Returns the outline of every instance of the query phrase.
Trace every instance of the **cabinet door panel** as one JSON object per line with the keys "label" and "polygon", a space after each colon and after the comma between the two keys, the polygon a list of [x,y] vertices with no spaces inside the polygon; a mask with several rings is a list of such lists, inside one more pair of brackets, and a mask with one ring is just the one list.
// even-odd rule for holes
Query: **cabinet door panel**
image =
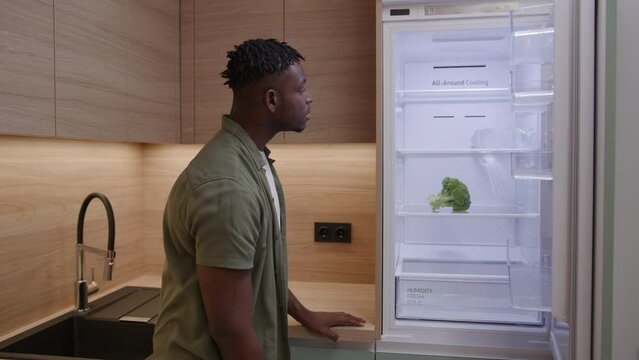
{"label": "cabinet door panel", "polygon": [[179,33],[178,29],[179,11],[179,0],[137,0],[128,2],[127,18],[128,28],[128,111],[129,141],[148,142],[176,143],[180,141],[179,87]]}
{"label": "cabinet door panel", "polygon": [[1,8],[0,15],[0,95],[0,133],[5,134],[47,136],[55,136],[54,101],[53,1],[39,1],[35,0],[19,1],[7,1],[0,1]]}
{"label": "cabinet door panel", "polygon": [[375,2],[368,0],[343,1],[339,0],[313,1],[309,0],[285,0],[285,40],[300,51],[307,60],[303,64],[308,81],[308,88],[314,100],[308,125],[304,133],[286,133],[285,138],[286,143],[311,142],[319,143],[334,142],[375,142]]}
{"label": "cabinet door panel", "polygon": [[196,143],[203,143],[209,140],[221,125],[221,115],[229,112],[231,107],[232,91],[224,84],[224,80],[219,75],[226,67],[227,60],[226,54],[234,45],[251,38],[283,38],[283,0],[244,0],[228,1],[194,0],[194,97],[195,139]]}
{"label": "cabinet door panel", "polygon": [[86,1],[82,0],[56,0],[55,5],[56,116],[57,136],[90,139],[117,140],[124,141],[128,140],[127,107],[127,5],[125,0]]}
{"label": "cabinet door panel", "polygon": [[191,144],[195,142],[194,103],[194,0],[180,0],[180,84],[181,94],[180,98],[181,104],[181,142],[185,144]]}

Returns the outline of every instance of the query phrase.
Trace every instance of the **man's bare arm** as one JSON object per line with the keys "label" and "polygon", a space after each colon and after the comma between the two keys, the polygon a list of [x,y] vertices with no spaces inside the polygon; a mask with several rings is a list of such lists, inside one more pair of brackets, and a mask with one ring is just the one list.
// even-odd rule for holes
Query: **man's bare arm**
{"label": "man's bare arm", "polygon": [[253,326],[253,308],[251,270],[236,270],[202,266],[198,265],[197,269],[202,298],[208,321],[210,335],[218,346],[224,360],[247,360],[264,359],[265,357],[261,344],[255,333]]}

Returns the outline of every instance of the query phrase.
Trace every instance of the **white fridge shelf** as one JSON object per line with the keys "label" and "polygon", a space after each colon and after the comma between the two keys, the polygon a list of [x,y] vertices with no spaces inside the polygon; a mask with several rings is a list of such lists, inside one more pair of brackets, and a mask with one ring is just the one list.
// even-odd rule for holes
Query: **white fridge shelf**
{"label": "white fridge shelf", "polygon": [[398,103],[463,103],[486,102],[510,102],[512,99],[511,89],[508,87],[501,88],[478,88],[464,89],[412,90],[396,90],[396,99]]}
{"label": "white fridge shelf", "polygon": [[534,219],[539,217],[539,212],[531,212],[512,207],[504,206],[471,206],[467,212],[454,212],[449,208],[443,208],[438,211],[440,212],[433,212],[431,208],[427,206],[407,205],[394,213],[399,217],[434,217],[457,218],[523,218]]}
{"label": "white fridge shelf", "polygon": [[[511,246],[509,250],[506,245],[492,244],[480,245],[482,244],[447,244],[433,243],[411,244],[403,243],[399,245],[398,254],[400,260],[397,271],[403,271],[404,275],[411,273],[424,273],[423,268],[416,270],[413,264],[417,263],[421,260],[430,263],[435,261],[453,263],[498,263],[507,264],[509,260],[511,264],[523,263],[523,258],[520,247],[515,246]],[[501,275],[507,277],[507,272],[505,269]],[[434,273],[431,271],[425,271],[429,273]],[[408,265],[408,267],[403,267],[403,265]]]}
{"label": "white fridge shelf", "polygon": [[504,154],[509,155],[515,153],[536,153],[540,151],[536,149],[501,148],[458,148],[454,149],[398,149],[397,153],[404,156],[419,155],[429,156],[442,155],[471,155],[494,154]]}

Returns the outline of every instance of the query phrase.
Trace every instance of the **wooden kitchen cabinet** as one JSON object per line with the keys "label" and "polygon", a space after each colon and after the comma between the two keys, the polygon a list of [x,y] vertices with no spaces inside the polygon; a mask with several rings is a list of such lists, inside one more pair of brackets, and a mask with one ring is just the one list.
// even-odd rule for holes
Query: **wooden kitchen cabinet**
{"label": "wooden kitchen cabinet", "polygon": [[129,0],[127,14],[128,44],[128,93],[127,110],[129,133],[128,141],[160,143],[179,143],[180,139],[179,38],[179,0]]}
{"label": "wooden kitchen cabinet", "polygon": [[0,2],[1,9],[0,15],[0,134],[51,136],[55,135],[54,100],[54,51],[53,0],[31,0],[15,1],[5,0]]}
{"label": "wooden kitchen cabinet", "polygon": [[[182,84],[183,90],[182,104],[188,106],[192,100],[194,121],[183,117],[184,124],[194,123],[194,139],[196,143],[206,143],[221,126],[221,115],[229,112],[231,107],[232,91],[224,84],[224,79],[219,76],[226,67],[227,62],[226,53],[235,45],[249,38],[273,38],[282,39],[284,30],[284,4],[282,0],[227,0],[223,1],[207,0],[186,0],[182,7],[182,24],[193,24],[192,48],[188,43],[188,36],[182,36],[183,46],[182,51],[192,51],[194,64],[192,81],[185,80]],[[191,13],[185,7],[192,3],[193,9]],[[281,142],[282,134],[272,142]],[[182,68],[189,70],[188,64],[182,63]],[[189,61],[183,56],[183,61]],[[192,92],[188,87],[193,86]],[[191,93],[193,98],[188,98]]]}
{"label": "wooden kitchen cabinet", "polygon": [[320,1],[302,0],[243,0],[239,1],[183,0],[181,16],[182,122],[182,142],[207,142],[220,127],[220,116],[230,110],[232,94],[219,74],[224,70],[227,62],[226,52],[244,39],[273,37],[288,42],[308,59],[303,64],[308,80],[308,88],[314,100],[312,107],[311,120],[303,133],[285,133],[271,142],[306,143],[375,142],[375,3],[368,0],[341,1],[337,0]]}
{"label": "wooden kitchen cabinet", "polygon": [[335,0],[316,1],[308,0],[285,0],[285,30],[284,39],[301,52],[306,59],[303,65],[308,81],[307,87],[313,98],[309,123],[303,133],[285,133],[285,143],[328,143],[351,142],[375,142],[375,2],[368,0],[353,0],[349,1]]}
{"label": "wooden kitchen cabinet", "polygon": [[60,137],[128,141],[127,90],[127,74],[128,54],[127,31],[127,4],[125,0],[86,1],[81,0],[56,0],[55,5],[55,50],[56,72],[56,134]]}
{"label": "wooden kitchen cabinet", "polygon": [[186,144],[191,144],[195,143],[194,95],[194,0],[180,0],[180,90],[181,94],[180,98],[181,126],[181,143]]}
{"label": "wooden kitchen cabinet", "polygon": [[62,137],[104,140],[147,142],[179,142],[179,75],[178,0],[147,1],[106,0],[102,1],[58,0],[55,4],[56,118],[56,135]]}

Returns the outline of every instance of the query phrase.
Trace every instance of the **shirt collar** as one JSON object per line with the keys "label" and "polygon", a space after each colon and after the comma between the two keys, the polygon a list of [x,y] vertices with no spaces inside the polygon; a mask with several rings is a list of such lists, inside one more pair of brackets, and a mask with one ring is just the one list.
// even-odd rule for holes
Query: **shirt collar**
{"label": "shirt collar", "polygon": [[[231,119],[229,115],[222,115],[222,129],[230,133],[240,140],[240,141],[246,148],[249,152],[253,160],[257,170],[262,169],[266,164],[259,149],[243,128],[238,123]],[[265,145],[264,152],[269,163],[273,163],[275,161],[269,158],[271,152]]]}

